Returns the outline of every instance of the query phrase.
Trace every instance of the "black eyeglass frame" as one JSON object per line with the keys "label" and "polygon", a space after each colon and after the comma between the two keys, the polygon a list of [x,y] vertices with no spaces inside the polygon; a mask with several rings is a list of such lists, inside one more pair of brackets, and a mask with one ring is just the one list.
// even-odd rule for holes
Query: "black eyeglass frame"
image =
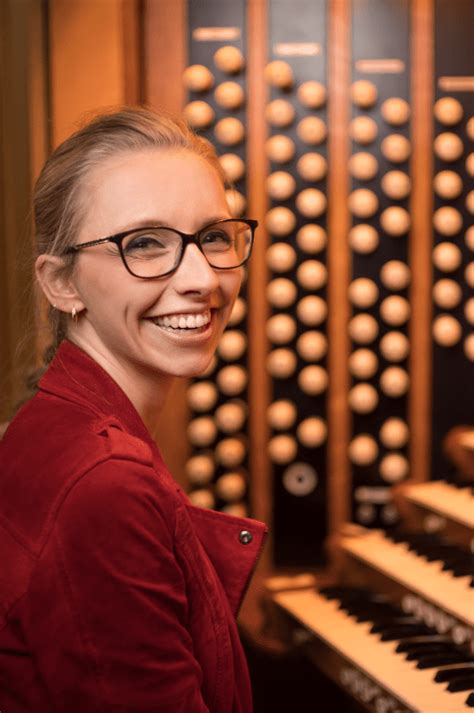
{"label": "black eyeglass frame", "polygon": [[[241,218],[229,218],[211,222],[193,234],[188,234],[167,226],[156,225],[130,229],[126,231],[110,236],[92,241],[82,243],[68,247],[63,253],[64,255],[77,253],[84,248],[91,247],[109,242],[114,243],[118,248],[124,266],[131,275],[140,279],[156,279],[169,275],[177,270],[183,258],[186,248],[190,244],[195,244],[204,256],[208,263],[213,269],[224,270],[228,270],[235,269],[245,264],[251,256],[253,246],[255,231],[258,226],[258,221],[253,219]],[[172,231],[181,237],[181,250],[178,254],[178,258],[174,267],[166,272],[155,276],[144,276],[136,275],[130,268],[127,263],[122,246],[122,241],[129,235],[138,231],[154,230],[159,228]],[[213,225],[218,225],[227,222],[241,222],[247,224],[251,230],[251,236],[249,253],[245,259],[237,265],[230,267],[216,267],[211,264],[205,254],[199,241],[200,235]]]}

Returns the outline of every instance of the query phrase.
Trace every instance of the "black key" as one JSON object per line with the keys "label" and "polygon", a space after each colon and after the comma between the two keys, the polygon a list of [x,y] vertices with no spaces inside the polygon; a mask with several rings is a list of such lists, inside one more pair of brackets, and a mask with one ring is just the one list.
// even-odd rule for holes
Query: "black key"
{"label": "black key", "polygon": [[434,680],[437,682],[442,682],[449,681],[456,678],[461,677],[465,675],[474,675],[474,662],[470,661],[463,664],[448,666],[445,668],[438,670],[435,675]]}
{"label": "black key", "polygon": [[381,641],[393,641],[398,639],[402,639],[429,633],[430,631],[425,625],[421,624],[415,625],[402,625],[385,629],[380,637]]}
{"label": "black key", "polygon": [[447,689],[452,692],[456,692],[470,690],[474,690],[474,676],[471,675],[453,680],[449,682]]}
{"label": "black key", "polygon": [[397,645],[396,652],[402,653],[406,651],[410,651],[413,647],[427,645],[447,645],[451,647],[453,646],[451,639],[446,636],[438,634],[432,635],[414,637],[406,641],[402,641]]}
{"label": "black key", "polygon": [[448,655],[452,653],[456,653],[454,647],[451,647],[439,645],[434,645],[430,646],[426,645],[423,647],[419,647],[411,651],[407,652],[406,659],[410,661],[420,660],[429,656],[439,654],[443,654]]}
{"label": "black key", "polygon": [[417,618],[412,616],[407,615],[403,616],[395,617],[385,620],[376,621],[370,629],[370,633],[380,633],[394,628],[400,626],[424,626]]}
{"label": "black key", "polygon": [[439,654],[435,654],[424,657],[418,661],[417,666],[418,669],[436,668],[445,665],[457,663],[462,663],[468,660],[466,655],[461,652],[452,652],[454,653]]}
{"label": "black key", "polygon": [[470,693],[467,698],[465,702],[465,705],[468,707],[474,707],[474,693]]}

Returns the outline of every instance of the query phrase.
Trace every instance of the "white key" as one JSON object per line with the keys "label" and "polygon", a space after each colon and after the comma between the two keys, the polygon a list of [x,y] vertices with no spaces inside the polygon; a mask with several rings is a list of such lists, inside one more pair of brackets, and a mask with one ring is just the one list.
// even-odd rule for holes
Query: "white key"
{"label": "white key", "polygon": [[441,481],[432,481],[430,482],[407,486],[404,494],[407,499],[412,502],[423,506],[444,517],[448,518],[465,526],[470,528],[474,528],[474,497],[469,488],[460,489],[445,482]]}

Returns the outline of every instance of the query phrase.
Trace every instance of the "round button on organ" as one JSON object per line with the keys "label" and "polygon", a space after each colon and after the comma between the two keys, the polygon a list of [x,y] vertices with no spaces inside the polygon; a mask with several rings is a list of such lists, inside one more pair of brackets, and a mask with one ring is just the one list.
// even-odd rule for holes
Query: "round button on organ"
{"label": "round button on organ", "polygon": [[215,451],[216,461],[227,468],[234,468],[240,465],[244,459],[246,454],[246,448],[241,439],[229,437],[231,438],[226,438],[220,441],[216,447]]}
{"label": "round button on organ", "polygon": [[322,393],[326,390],[328,383],[328,376],[326,370],[317,365],[311,365],[303,368],[298,375],[298,384],[302,391],[312,396],[318,395]]}
{"label": "round button on organ", "polygon": [[437,281],[433,287],[433,299],[438,306],[443,309],[454,309],[460,302],[462,298],[462,290],[459,284],[453,280],[445,278]]}
{"label": "round button on organ", "polygon": [[227,513],[236,517],[240,517],[242,518],[249,517],[248,509],[245,503],[234,503],[226,505],[222,509],[222,511]]}
{"label": "round button on organ", "polygon": [[209,509],[213,508],[215,504],[215,499],[211,491],[204,489],[198,489],[187,494],[191,502],[194,506],[202,508]]}
{"label": "round button on organ", "polygon": [[392,295],[383,300],[380,306],[380,314],[383,320],[388,324],[392,326],[399,326],[405,323],[409,319],[410,313],[410,305],[407,299],[398,295]]}
{"label": "round button on organ", "polygon": [[435,318],[432,329],[434,338],[437,343],[442,346],[447,347],[453,346],[460,341],[462,334],[462,329],[459,321],[450,315],[446,314],[442,314]]}
{"label": "round button on organ", "polygon": [[227,361],[233,361],[241,358],[245,352],[247,344],[247,338],[243,332],[236,330],[228,330],[223,333],[218,346],[218,351],[221,358]]}
{"label": "round button on organ", "polygon": [[351,121],[349,130],[351,138],[358,143],[363,145],[367,145],[373,142],[377,138],[378,130],[377,124],[372,118],[365,116],[360,116],[355,118]]}
{"label": "round button on organ", "polygon": [[217,428],[212,418],[205,416],[204,416],[193,419],[188,425],[187,433],[190,441],[193,445],[204,447],[208,446],[213,443],[217,435]]}
{"label": "round button on organ", "polygon": [[351,99],[354,104],[362,108],[368,108],[372,106],[376,103],[378,94],[376,86],[371,82],[367,80],[358,80],[353,83],[351,87]]}
{"label": "round button on organ", "polygon": [[467,173],[472,177],[474,176],[474,152],[472,152],[467,156],[465,164]]}
{"label": "round button on organ", "polygon": [[471,116],[468,120],[466,124],[466,131],[467,135],[471,141],[474,141],[474,116]]}
{"label": "round button on organ", "polygon": [[299,424],[296,432],[297,438],[302,445],[312,449],[320,446],[326,441],[327,435],[327,425],[322,418],[312,416],[305,419]]}
{"label": "round button on organ", "polygon": [[381,338],[379,346],[382,355],[388,362],[400,362],[407,358],[409,351],[409,340],[403,333],[396,331],[392,331],[387,333]]}
{"label": "round button on organ", "polygon": [[266,334],[272,343],[281,345],[290,342],[295,336],[297,329],[296,323],[294,319],[288,315],[284,314],[273,315],[266,323]]}
{"label": "round button on organ", "polygon": [[407,264],[397,260],[390,260],[381,267],[380,276],[382,283],[387,289],[395,291],[402,290],[408,287],[411,277],[410,269]]}
{"label": "round button on organ", "polygon": [[465,280],[469,287],[473,288],[474,290],[474,261],[471,261],[466,267],[464,272],[464,276]]}
{"label": "round button on organ", "polygon": [[327,339],[323,333],[312,330],[303,333],[297,340],[296,347],[298,354],[306,361],[311,362],[318,361],[324,357],[327,352]]}
{"label": "round button on organ", "polygon": [[378,163],[376,157],[367,152],[359,152],[354,154],[353,154],[349,160],[348,168],[351,175],[355,178],[361,180],[370,180],[375,177],[378,171]]}
{"label": "round button on organ", "polygon": [[282,479],[283,486],[291,495],[303,497],[314,491],[318,483],[317,473],[313,466],[306,463],[302,463],[298,462],[293,464],[287,468],[283,474]]}
{"label": "round button on organ", "polygon": [[326,139],[327,133],[326,125],[323,120],[318,117],[313,116],[309,116],[302,119],[298,124],[296,130],[298,137],[305,143],[309,145],[319,145]]}
{"label": "round button on organ", "polygon": [[297,90],[297,97],[301,104],[306,107],[312,109],[317,109],[323,107],[326,101],[326,88],[319,82],[312,80],[302,83]]}
{"label": "round button on organ", "polygon": [[433,183],[435,192],[442,198],[448,200],[456,198],[461,194],[463,187],[462,179],[458,173],[450,170],[443,170],[436,174]]}
{"label": "round button on organ", "polygon": [[274,135],[267,140],[265,146],[267,155],[270,161],[277,163],[286,163],[292,160],[295,153],[295,146],[293,141],[289,137],[282,135]]}
{"label": "round button on organ", "polygon": [[465,234],[465,242],[468,248],[472,251],[474,251],[474,226],[470,226],[467,230]]}
{"label": "round button on organ", "polygon": [[448,236],[456,235],[462,229],[463,221],[460,212],[451,206],[443,206],[435,211],[433,218],[433,223],[435,228],[440,234]]}
{"label": "round button on organ", "polygon": [[297,287],[293,282],[285,278],[278,278],[273,280],[267,285],[266,294],[267,298],[272,306],[279,308],[285,308],[290,306],[295,302],[297,295]]}
{"label": "round button on organ", "polygon": [[403,163],[409,158],[411,151],[410,141],[406,137],[401,134],[391,134],[385,137],[381,143],[381,151],[385,158],[393,163]]}
{"label": "round button on organ", "polygon": [[300,176],[305,180],[315,182],[322,180],[326,176],[327,170],[327,161],[322,155],[314,152],[307,152],[301,156],[297,163],[296,169]]}
{"label": "round button on organ", "polygon": [[378,395],[376,390],[372,385],[365,383],[355,385],[350,391],[348,399],[350,408],[357,413],[365,414],[370,413],[378,406]]}
{"label": "round button on organ", "polygon": [[295,116],[295,112],[293,107],[289,101],[282,99],[275,99],[266,106],[265,111],[265,119],[273,126],[280,128],[289,126],[293,121]]}
{"label": "round button on organ", "polygon": [[380,440],[385,447],[391,449],[402,448],[407,444],[409,437],[409,430],[407,425],[401,418],[393,417],[386,420],[382,425],[379,432],[379,436]]}
{"label": "round button on organ", "polygon": [[297,358],[292,350],[284,348],[280,348],[271,351],[267,358],[267,369],[272,376],[276,378],[289,378],[295,372],[297,364]]}
{"label": "round button on organ", "polygon": [[374,438],[368,434],[359,434],[349,443],[349,459],[355,464],[361,466],[366,466],[372,464],[376,459],[378,455],[378,447]]}
{"label": "round button on organ", "polygon": [[349,369],[352,375],[360,379],[369,379],[376,374],[378,367],[378,360],[376,355],[373,351],[363,348],[361,348],[354,351],[349,358]]}
{"label": "round button on organ", "polygon": [[436,118],[440,123],[448,126],[452,126],[458,124],[462,120],[464,112],[461,103],[456,99],[452,97],[442,97],[434,104],[434,113]]}
{"label": "round button on organ", "polygon": [[218,387],[221,392],[227,396],[235,396],[241,393],[245,388],[247,384],[247,373],[245,369],[238,365],[230,365],[222,368],[218,373],[216,378]]}
{"label": "round button on organ", "polygon": [[278,242],[269,247],[266,254],[267,263],[271,270],[278,273],[291,270],[295,263],[297,258],[295,250],[288,243]]}
{"label": "round button on organ", "polygon": [[294,460],[297,454],[298,447],[296,441],[293,437],[283,434],[272,437],[269,442],[268,447],[268,452],[271,460],[278,464],[286,464]]}
{"label": "round button on organ", "polygon": [[266,227],[271,234],[278,236],[287,236],[292,232],[296,225],[296,215],[289,209],[283,206],[279,206],[269,210],[266,215],[265,220]]}
{"label": "round button on organ", "polygon": [[272,199],[279,201],[286,200],[292,196],[296,189],[296,181],[290,173],[283,171],[276,171],[269,175],[266,180],[266,188],[269,195]]}
{"label": "round button on organ", "polygon": [[245,97],[243,88],[236,82],[232,81],[226,81],[217,86],[214,93],[215,100],[218,105],[225,109],[234,110],[240,107],[244,102]]}
{"label": "round button on organ", "polygon": [[297,410],[295,404],[288,400],[283,399],[274,402],[267,408],[267,417],[269,425],[276,430],[288,430],[293,426],[297,418]]}
{"label": "round button on organ", "polygon": [[465,338],[463,346],[464,353],[467,359],[474,362],[474,334],[472,333]]}
{"label": "round button on organ", "polygon": [[383,102],[381,106],[381,115],[388,124],[396,126],[400,126],[406,123],[410,116],[410,107],[407,101],[398,97],[391,97]]}
{"label": "round button on organ", "polygon": [[183,112],[184,117],[187,123],[194,128],[199,129],[205,128],[209,126],[213,123],[215,117],[215,113],[211,106],[206,102],[200,100],[196,100],[189,103],[184,107]]}
{"label": "round button on organ", "polygon": [[225,191],[227,204],[230,212],[233,217],[238,217],[242,216],[245,210],[246,206],[246,200],[242,193],[232,188]]}
{"label": "round button on organ", "polygon": [[474,297],[470,297],[466,302],[464,306],[464,313],[466,320],[469,324],[474,325]]}
{"label": "round button on organ", "polygon": [[405,198],[409,195],[411,188],[411,180],[407,174],[398,170],[393,170],[386,173],[381,180],[381,187],[384,193],[390,198],[397,200],[401,200]]}
{"label": "round button on organ", "polygon": [[382,391],[388,396],[394,398],[400,397],[408,391],[409,385],[409,378],[408,373],[403,369],[392,365],[383,371],[380,377],[380,386]]}
{"label": "round button on organ", "polygon": [[451,132],[444,132],[437,136],[434,141],[434,150],[437,156],[442,160],[448,162],[452,162],[457,160],[462,156],[464,148],[462,140],[455,134]]}
{"label": "round button on organ", "polygon": [[382,479],[388,482],[393,483],[401,481],[408,475],[409,469],[409,464],[407,459],[403,455],[396,453],[391,453],[386,455],[381,459],[379,468]]}
{"label": "round button on organ", "polygon": [[378,289],[376,284],[374,281],[367,278],[358,278],[349,285],[349,298],[353,305],[364,309],[373,305],[374,305],[378,298]]}
{"label": "round button on organ", "polygon": [[214,54],[213,59],[217,68],[226,73],[231,74],[235,74],[241,71],[244,66],[244,58],[242,52],[237,47],[230,45],[220,47]]}
{"label": "round button on organ", "polygon": [[460,267],[462,260],[462,254],[459,248],[452,243],[446,242],[441,242],[433,249],[433,260],[434,264],[440,271],[447,272],[452,272],[456,270]]}
{"label": "round button on organ", "polygon": [[353,341],[362,344],[368,344],[374,341],[378,334],[379,328],[376,320],[370,314],[359,314],[352,318],[349,323],[349,333]]}
{"label": "round button on organ", "polygon": [[264,69],[264,78],[267,83],[277,88],[284,89],[290,89],[293,84],[293,72],[290,65],[286,62],[281,60],[275,60],[266,65]]}
{"label": "round button on organ", "polygon": [[247,484],[246,486],[246,481],[242,474],[238,472],[229,472],[219,477],[216,482],[215,487],[216,494],[219,498],[227,502],[234,502],[240,500],[245,495]]}
{"label": "round button on organ", "polygon": [[240,120],[234,117],[225,117],[217,122],[214,129],[215,135],[217,139],[221,144],[230,146],[238,144],[243,140],[245,133],[244,125]]}
{"label": "round button on organ", "polygon": [[299,229],[296,235],[296,241],[301,250],[309,254],[316,254],[322,251],[325,247],[327,243],[327,233],[320,225],[308,223]]}
{"label": "round button on organ", "polygon": [[407,233],[410,227],[411,219],[410,221],[410,216],[407,210],[399,206],[390,206],[383,211],[380,216],[380,222],[383,229],[387,234],[395,237],[399,237]]}
{"label": "round button on organ", "polygon": [[363,254],[370,254],[378,247],[379,241],[379,237],[375,228],[368,224],[361,223],[352,227],[349,233],[349,241],[350,245],[354,251]]}
{"label": "round button on organ", "polygon": [[183,73],[183,80],[185,85],[190,91],[201,92],[211,89],[214,83],[214,77],[211,71],[203,65],[195,64],[186,68]]}
{"label": "round button on organ", "polygon": [[195,382],[188,388],[187,395],[188,404],[194,411],[201,412],[210,411],[216,403],[218,399],[218,392],[216,386],[210,381]]}
{"label": "round button on organ", "polygon": [[326,319],[327,313],[327,303],[321,298],[314,295],[308,295],[300,300],[297,305],[296,310],[297,316],[300,322],[307,326],[313,326],[320,325]]}
{"label": "round button on organ", "polygon": [[204,485],[209,483],[213,478],[215,470],[215,466],[213,458],[210,455],[200,454],[191,457],[186,463],[185,470],[187,476],[190,482],[195,485]]}
{"label": "round button on organ", "polygon": [[235,182],[239,180],[244,176],[245,170],[245,165],[242,159],[237,154],[231,153],[226,153],[219,156],[219,161],[228,181]]}
{"label": "round button on organ", "polygon": [[348,201],[350,211],[354,215],[360,218],[366,218],[374,215],[377,211],[379,203],[376,194],[372,191],[368,189],[356,189],[350,193]]}
{"label": "round button on organ", "polygon": [[309,291],[314,291],[322,288],[326,284],[327,278],[327,269],[321,262],[314,260],[306,260],[299,265],[296,275],[299,283],[303,288]]}
{"label": "round button on organ", "polygon": [[242,322],[246,314],[246,304],[242,297],[237,297],[234,303],[230,317],[228,322],[229,326],[235,326]]}
{"label": "round button on organ", "polygon": [[244,402],[230,401],[218,407],[215,412],[215,420],[217,425],[221,431],[228,434],[237,432],[242,429],[246,419],[246,408]]}

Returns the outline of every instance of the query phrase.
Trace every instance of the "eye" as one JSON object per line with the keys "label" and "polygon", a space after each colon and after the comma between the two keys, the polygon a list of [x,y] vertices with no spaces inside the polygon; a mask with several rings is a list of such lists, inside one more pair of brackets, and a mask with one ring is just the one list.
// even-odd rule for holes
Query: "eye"
{"label": "eye", "polygon": [[124,241],[123,248],[127,253],[134,252],[139,252],[143,253],[148,252],[159,252],[167,250],[168,246],[163,238],[160,238],[151,234],[144,234],[140,235],[134,235],[130,236]]}

